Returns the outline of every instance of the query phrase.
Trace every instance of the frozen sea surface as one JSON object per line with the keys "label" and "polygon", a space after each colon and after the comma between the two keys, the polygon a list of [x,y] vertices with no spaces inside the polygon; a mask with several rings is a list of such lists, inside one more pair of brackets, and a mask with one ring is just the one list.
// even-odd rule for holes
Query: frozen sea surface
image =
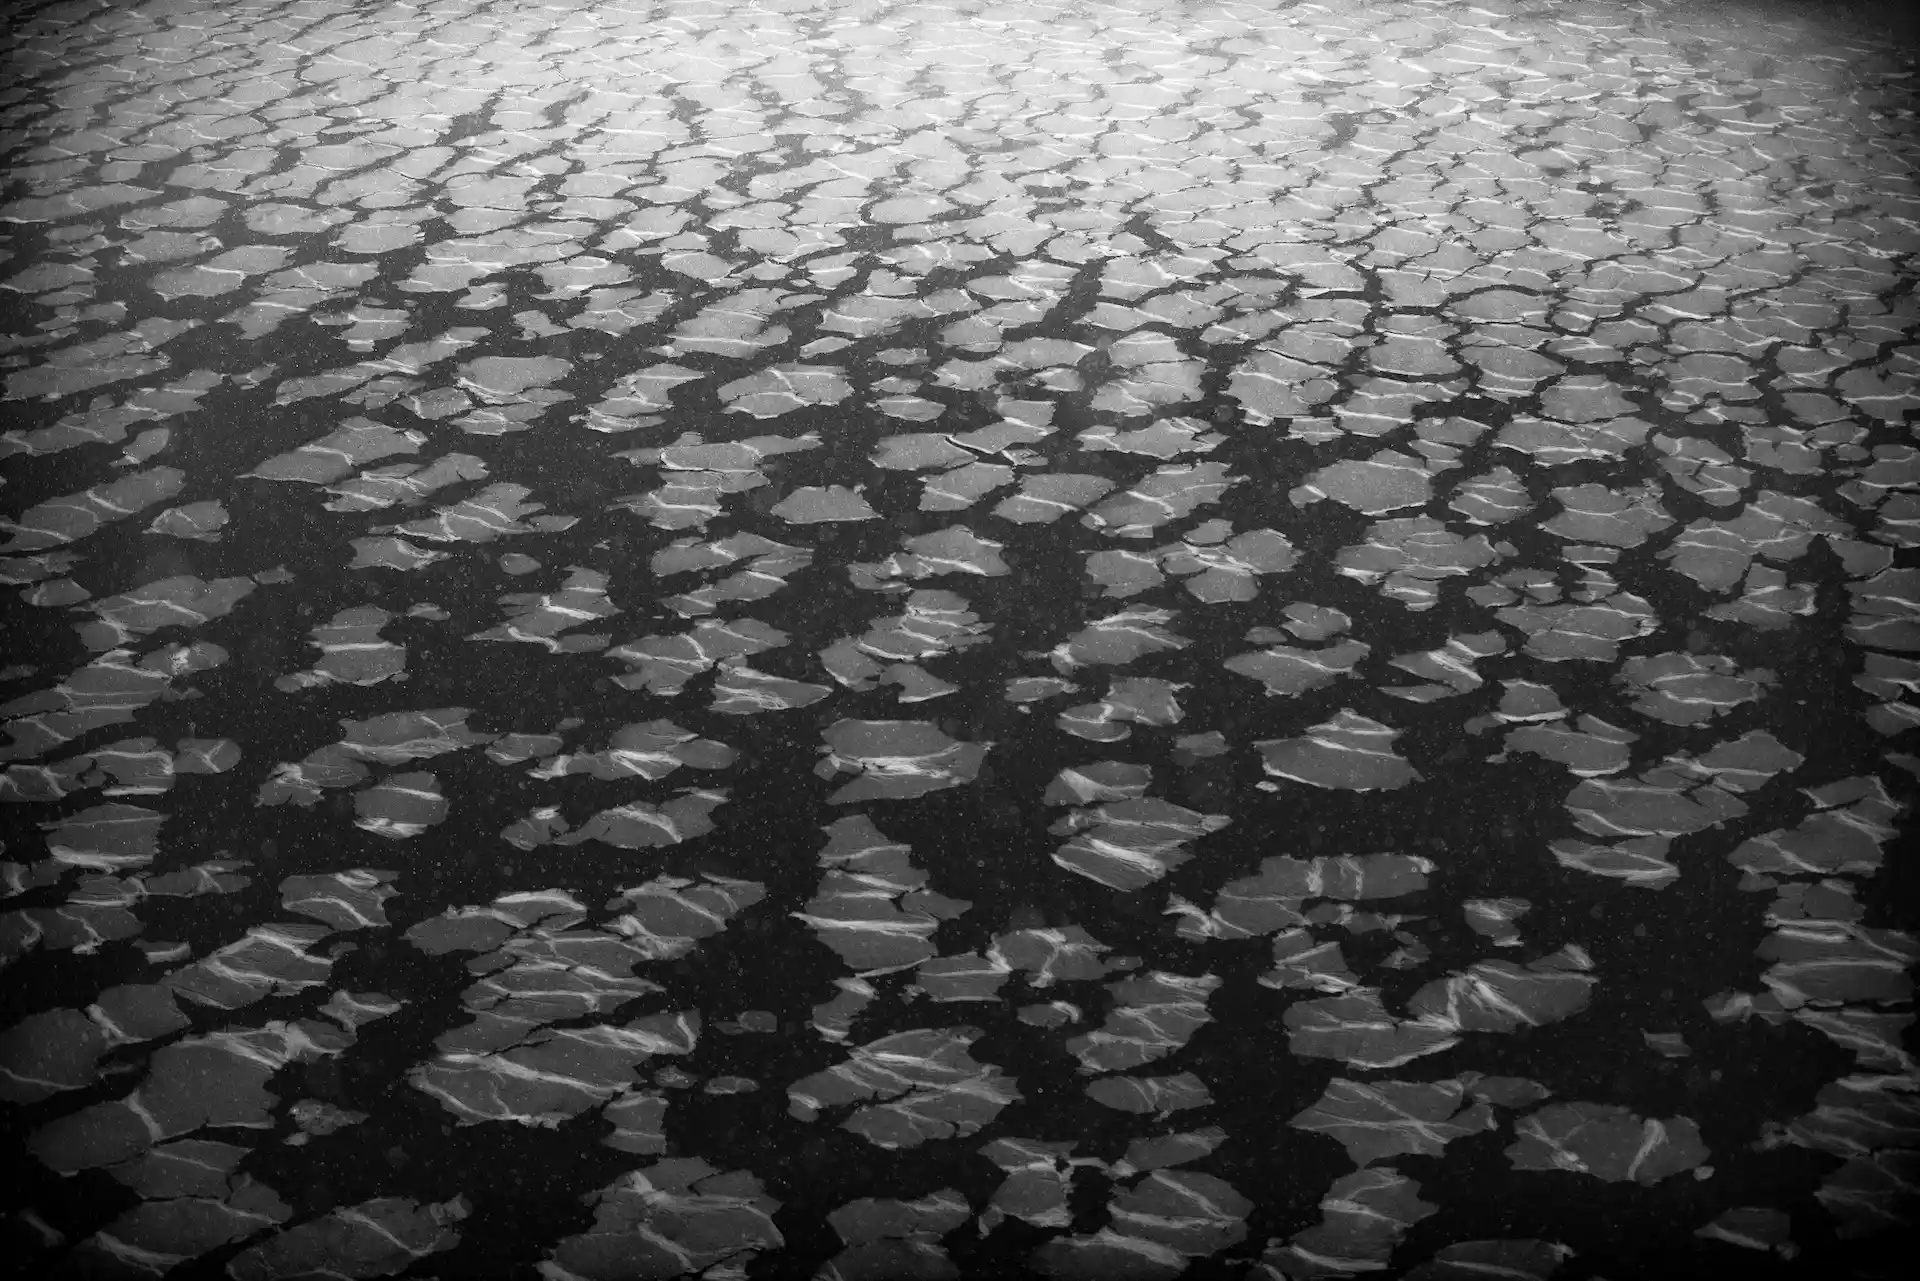
{"label": "frozen sea surface", "polygon": [[1916,1216],[1920,1143],[1913,1009],[1917,865],[1897,852],[1920,768],[1920,504],[1916,63],[1885,8],[1483,0],[1385,2],[171,0],[14,7],[0,77],[4,671],[0,671],[0,1066],[9,1274],[67,1277],[920,1279],[1877,1277]]}

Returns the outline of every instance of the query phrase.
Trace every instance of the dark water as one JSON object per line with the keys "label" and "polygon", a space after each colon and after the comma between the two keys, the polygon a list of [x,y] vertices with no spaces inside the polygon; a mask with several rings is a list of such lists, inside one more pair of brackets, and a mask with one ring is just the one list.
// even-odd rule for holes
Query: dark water
{"label": "dark water", "polygon": [[8,1266],[16,1275],[303,1277],[1638,1277],[1890,1275],[1920,1182],[1912,859],[1896,854],[1920,764],[1915,117],[1910,33],[1873,7],[1518,3],[206,3],[26,6],[9,25],[4,113],[6,582],[4,1026]]}

